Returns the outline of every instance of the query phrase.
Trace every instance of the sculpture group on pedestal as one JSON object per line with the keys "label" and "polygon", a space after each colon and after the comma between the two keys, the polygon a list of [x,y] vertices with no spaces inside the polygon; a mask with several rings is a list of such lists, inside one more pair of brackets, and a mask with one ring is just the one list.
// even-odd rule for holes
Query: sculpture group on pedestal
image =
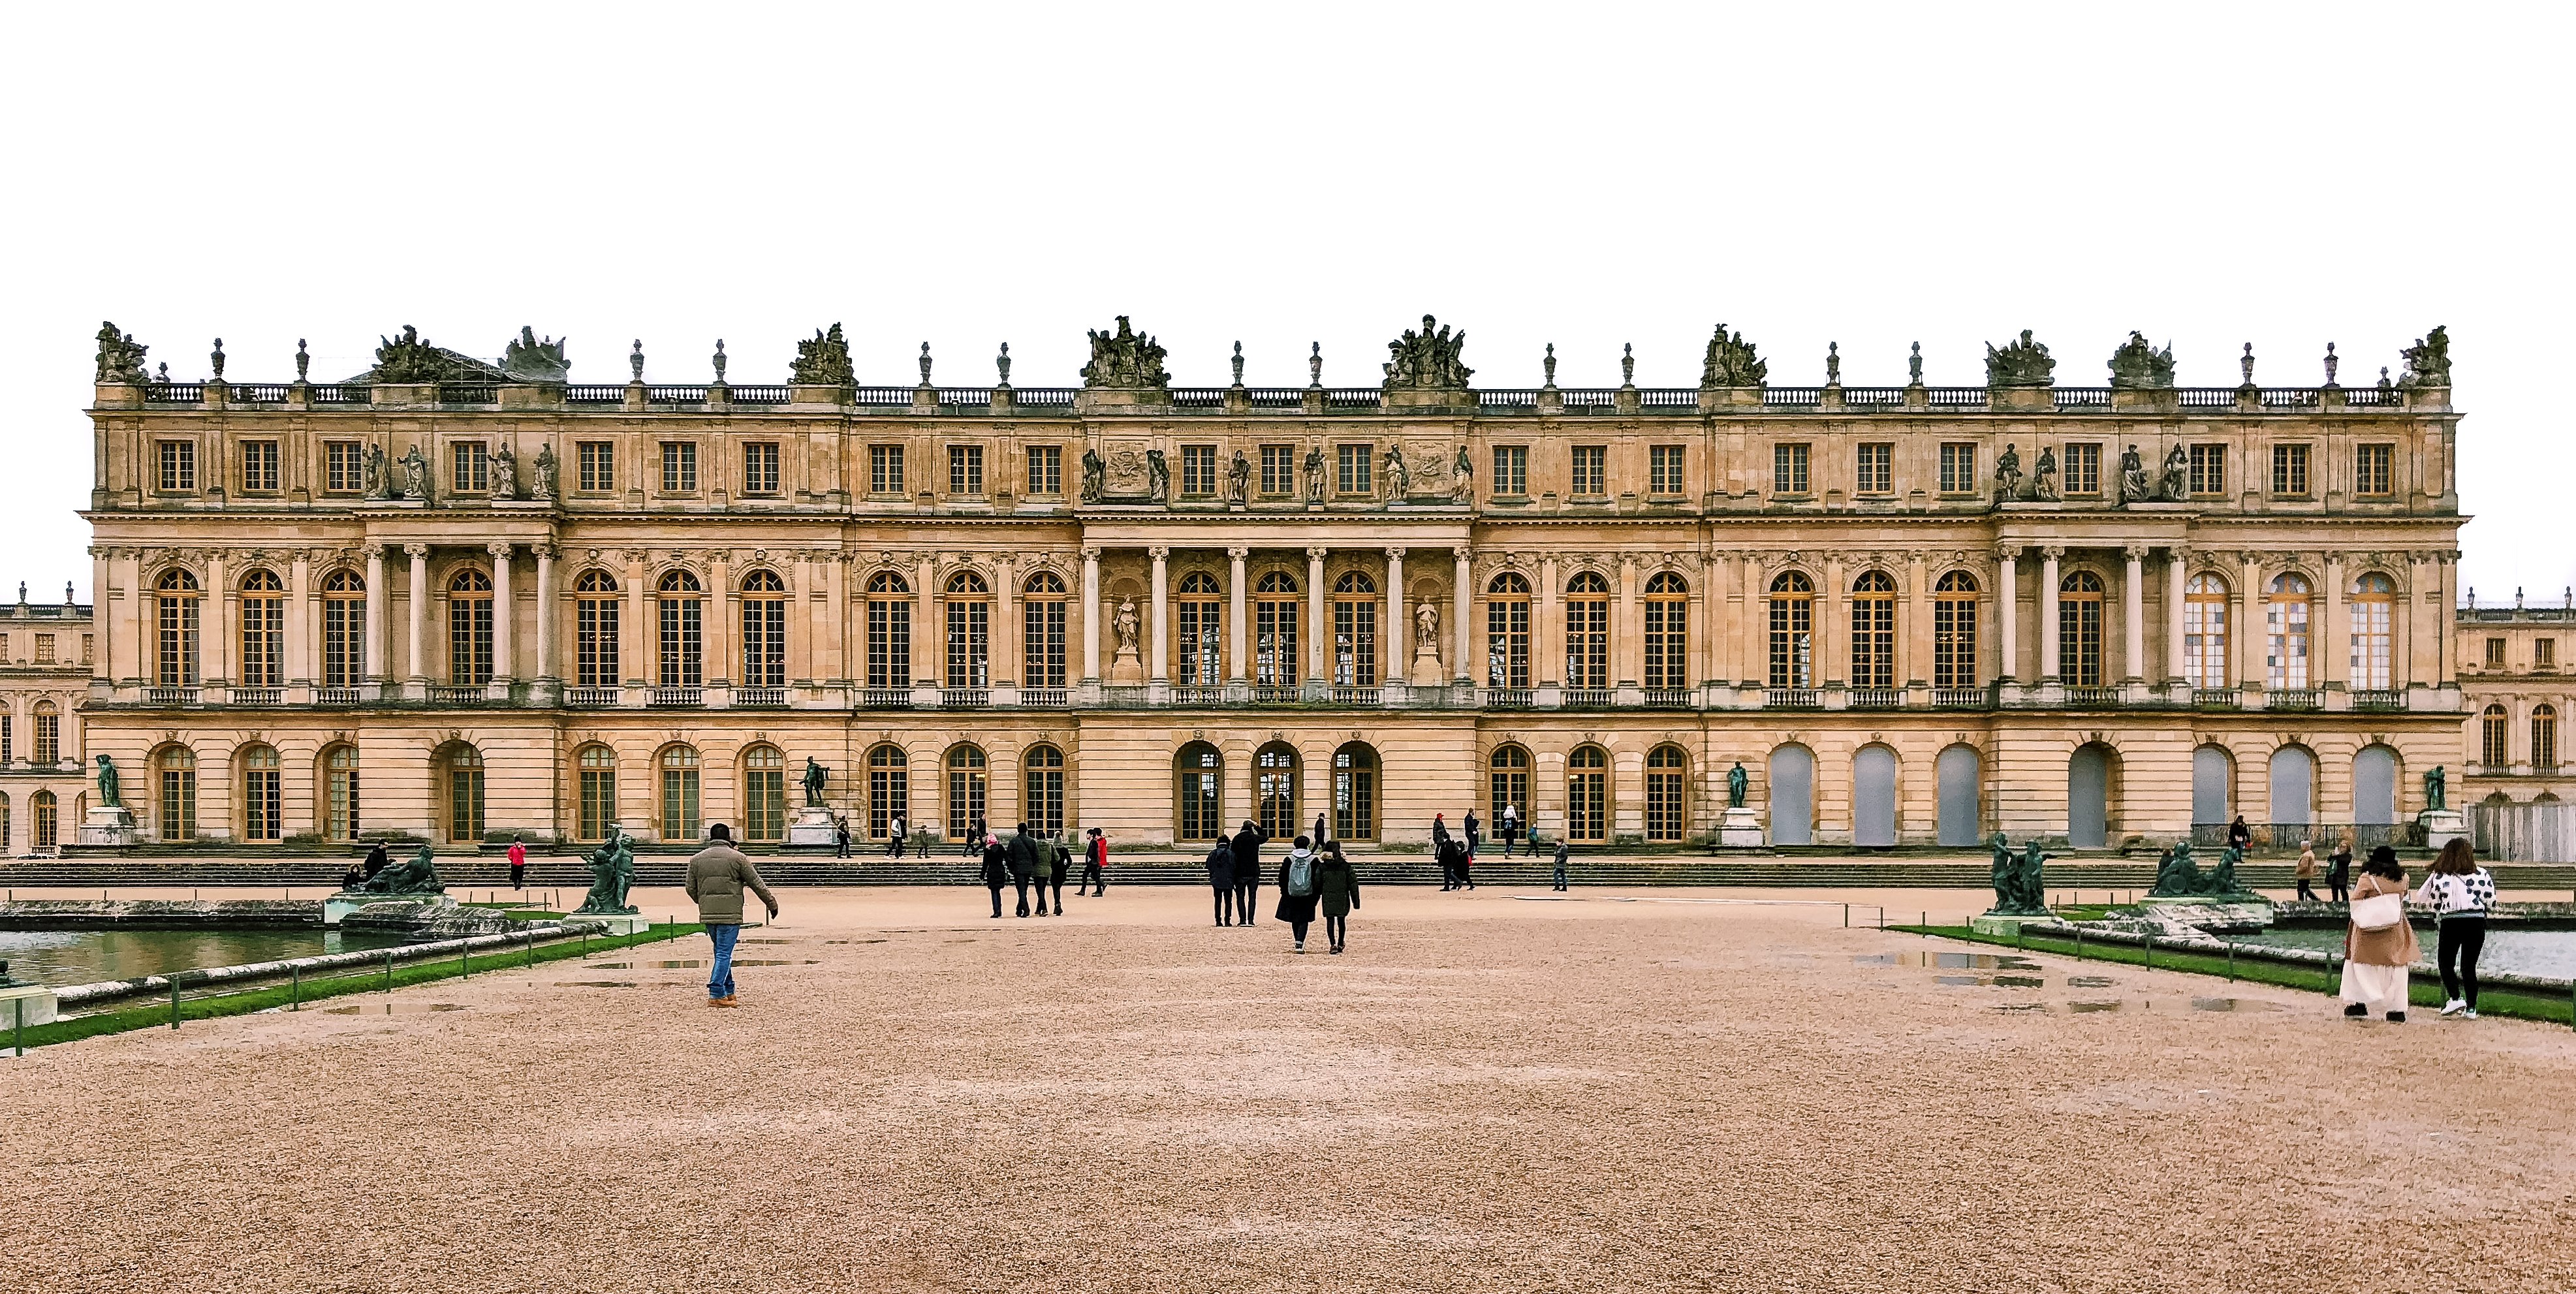
{"label": "sculpture group on pedestal", "polygon": [[111,322],[103,322],[97,335],[96,378],[97,383],[119,383],[142,385],[149,380],[144,365],[148,347],[134,340],[131,335],[123,333]]}
{"label": "sculpture group on pedestal", "polygon": [[2036,839],[2028,842],[2020,855],[2012,851],[2003,832],[1998,831],[1991,840],[1992,862],[1991,870],[1995,902],[1988,915],[2015,916],[2050,916],[2046,898],[2044,871],[2045,855]]}
{"label": "sculpture group on pedestal", "polygon": [[626,902],[634,877],[632,843],[617,825],[610,824],[608,838],[587,858],[593,877],[593,884],[574,915],[636,915],[640,910]]}
{"label": "sculpture group on pedestal", "polygon": [[2110,385],[2113,389],[2170,390],[2174,385],[2174,361],[2170,343],[2161,351],[2152,348],[2141,333],[2133,330],[2126,342],[2117,349],[2109,359]]}
{"label": "sculpture group on pedestal", "polygon": [[1466,390],[1473,372],[1461,362],[1464,340],[1464,331],[1453,333],[1446,325],[1437,325],[1433,315],[1424,315],[1420,332],[1409,329],[1388,344],[1391,357],[1384,367],[1386,389]]}
{"label": "sculpture group on pedestal", "polygon": [[1168,389],[1170,379],[1165,368],[1166,350],[1151,336],[1133,331],[1128,315],[1117,316],[1114,331],[1088,330],[1092,359],[1080,370],[1084,388]]}
{"label": "sculpture group on pedestal", "polygon": [[1754,388],[1764,386],[1767,376],[1767,362],[1758,357],[1755,346],[1739,332],[1732,333],[1720,322],[1705,350],[1701,386],[1705,388]]}
{"label": "sculpture group on pedestal", "polygon": [[414,856],[407,861],[390,864],[346,892],[360,892],[392,895],[435,894],[444,893],[444,887],[437,876],[434,864],[432,846],[423,841]]}
{"label": "sculpture group on pedestal", "polygon": [[380,345],[376,352],[376,363],[369,376],[372,382],[393,384],[432,383],[455,377],[459,367],[445,353],[421,337],[414,326],[405,325],[396,337],[380,337]]}
{"label": "sculpture group on pedestal", "polygon": [[854,385],[854,371],[842,325],[837,321],[826,330],[818,330],[814,338],[797,342],[797,355],[791,367],[791,381],[796,384],[844,387]]}
{"label": "sculpture group on pedestal", "polygon": [[2034,342],[2032,330],[2024,329],[2016,340],[1999,349],[1989,342],[1986,355],[1987,385],[1991,388],[2033,388],[2053,385],[2054,361],[2045,345]]}
{"label": "sculpture group on pedestal", "polygon": [[2196,866],[2190,841],[2177,841],[2161,862],[2150,897],[2246,897],[2252,895],[2237,879],[2237,868],[2242,859],[2242,849],[2232,843],[2224,849],[2218,865],[2205,873]]}
{"label": "sculpture group on pedestal", "polygon": [[502,365],[504,373],[514,382],[546,384],[563,383],[568,376],[568,361],[565,354],[566,340],[549,337],[540,342],[531,327],[523,326],[521,335],[507,344]]}

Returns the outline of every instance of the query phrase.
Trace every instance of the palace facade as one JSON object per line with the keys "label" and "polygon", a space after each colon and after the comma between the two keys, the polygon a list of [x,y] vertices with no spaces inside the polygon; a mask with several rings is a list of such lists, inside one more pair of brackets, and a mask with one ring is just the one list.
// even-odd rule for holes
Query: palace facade
{"label": "palace facade", "polygon": [[67,585],[61,604],[30,603],[25,583],[20,584],[17,604],[0,607],[0,857],[50,853],[72,840],[88,804],[82,719],[96,652],[90,607],[76,603]]}
{"label": "palace facade", "polygon": [[1161,347],[1120,319],[1072,388],[976,386],[913,386],[860,386],[837,327],[801,345],[788,384],[680,386],[647,382],[640,343],[624,384],[569,383],[561,347],[524,333],[496,363],[395,336],[355,380],[260,384],[147,378],[140,343],[103,329],[94,409],[96,642],[85,709],[89,753],[113,756],[146,841],[280,842],[400,833],[452,844],[595,839],[609,827],[677,843],[722,820],[756,843],[780,839],[805,759],[830,766],[827,800],[869,839],[898,814],[953,839],[976,821],[1104,828],[1119,845],[1198,840],[1241,820],[1406,845],[1424,840],[1432,816],[1515,805],[1547,835],[1616,846],[1710,842],[1740,763],[1769,841],[1783,845],[1969,844],[1996,830],[2099,848],[2178,838],[2199,822],[2395,823],[2423,807],[2422,772],[2457,758],[2463,714],[2451,617],[2458,525],[2448,359],[2439,329],[2372,386],[2258,386],[2175,389],[2171,358],[2132,335],[2103,387],[2056,386],[2053,357],[2029,335],[1989,352],[1985,385],[1863,386],[1773,386],[1751,342],[1719,330],[1696,388],[1558,389],[1480,387],[1447,327],[1406,330],[1371,385],[1270,388],[1174,386]]}
{"label": "palace facade", "polygon": [[2576,679],[2560,652],[2576,641],[2576,597],[2564,596],[2560,607],[2525,606],[2518,590],[2513,605],[2480,607],[2473,597],[2457,613],[2458,655],[2468,717],[2461,763],[2467,779],[2459,803],[2527,803],[2576,797],[2576,767],[2561,761],[2562,722],[2576,705]]}

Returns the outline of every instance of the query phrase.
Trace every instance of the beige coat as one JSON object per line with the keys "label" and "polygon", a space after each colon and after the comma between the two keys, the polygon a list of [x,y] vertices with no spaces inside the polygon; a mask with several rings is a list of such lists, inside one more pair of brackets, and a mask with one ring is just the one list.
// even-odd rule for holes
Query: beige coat
{"label": "beige coat", "polygon": [[[2420,945],[2410,922],[2403,921],[2389,929],[2368,931],[2348,925],[2346,955],[2349,961],[2363,965],[2410,966],[2421,957]],[[2395,882],[2364,872],[2351,890],[2355,901],[2382,894],[2405,894],[2407,889],[2402,879]]]}
{"label": "beige coat", "polygon": [[744,917],[743,892],[747,888],[758,895],[774,919],[779,905],[747,857],[728,845],[713,844],[692,857],[688,866],[686,893],[698,903],[701,925],[742,924]]}

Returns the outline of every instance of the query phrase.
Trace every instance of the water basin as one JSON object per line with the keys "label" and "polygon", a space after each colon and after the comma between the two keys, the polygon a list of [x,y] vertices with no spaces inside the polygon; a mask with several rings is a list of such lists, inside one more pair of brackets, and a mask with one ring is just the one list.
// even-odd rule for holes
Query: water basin
{"label": "water basin", "polygon": [[47,931],[0,930],[0,959],[9,962],[11,976],[23,982],[62,986],[167,974],[175,970],[195,970],[397,946],[405,942],[400,935],[317,929],[94,929]]}
{"label": "water basin", "polygon": [[[2532,930],[2490,925],[2480,959],[2480,969],[2562,979],[2576,977],[2576,930]],[[2320,928],[2273,928],[2261,932],[2227,936],[2235,942],[2250,946],[2303,949],[2339,953],[2344,945],[2345,929],[2337,925]],[[2436,931],[2418,926],[2418,934],[2428,961],[2435,950]]]}

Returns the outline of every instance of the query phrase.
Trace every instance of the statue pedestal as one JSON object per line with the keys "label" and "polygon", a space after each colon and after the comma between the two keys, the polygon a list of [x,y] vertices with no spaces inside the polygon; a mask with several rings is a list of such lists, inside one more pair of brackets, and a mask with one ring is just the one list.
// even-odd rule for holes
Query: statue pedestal
{"label": "statue pedestal", "polygon": [[826,806],[809,805],[799,809],[786,831],[782,852],[806,854],[838,854],[838,827],[831,810]]}
{"label": "statue pedestal", "polygon": [[1114,658],[1109,681],[1115,684],[1130,685],[1145,683],[1145,675],[1139,656],[1132,646],[1121,649]]}
{"label": "statue pedestal", "polygon": [[[10,1044],[14,1029],[22,1024],[31,1027],[53,1022],[59,1014],[59,999],[51,987],[32,984],[0,984],[0,1044]],[[17,1052],[12,1045],[0,1045],[0,1056],[15,1056]]]}
{"label": "statue pedestal", "polygon": [[2195,931],[2233,933],[2252,933],[2267,929],[2273,922],[2273,907],[2269,901],[2254,895],[2226,897],[2178,896],[2161,897],[2152,895],[2139,900],[2136,905],[2142,914],[2165,924],[2169,929],[2179,927]]}
{"label": "statue pedestal", "polygon": [[2425,848],[2438,851],[2451,840],[2467,838],[2468,830],[2464,812],[2447,809],[2428,809],[2417,815],[2417,821],[2424,834]]}
{"label": "statue pedestal", "polygon": [[611,936],[628,936],[647,932],[655,923],[649,916],[642,914],[576,914],[569,915],[568,920],[604,923],[606,927],[605,933]]}
{"label": "statue pedestal", "polygon": [[2015,935],[2025,923],[2050,923],[2058,918],[2049,913],[2025,915],[1988,912],[1972,917],[1970,924],[1972,932],[1985,935],[2009,937]]}
{"label": "statue pedestal", "polygon": [[1724,810],[1718,834],[1719,848],[1763,849],[1767,843],[1758,812],[1748,807],[1732,807]]}
{"label": "statue pedestal", "polygon": [[354,912],[375,904],[398,903],[434,908],[454,907],[457,901],[442,893],[414,894],[375,893],[360,891],[339,891],[324,899],[324,924],[326,928],[340,925],[345,917]]}
{"label": "statue pedestal", "polygon": [[76,838],[82,846],[132,846],[139,841],[133,813],[123,806],[97,806],[90,808]]}

